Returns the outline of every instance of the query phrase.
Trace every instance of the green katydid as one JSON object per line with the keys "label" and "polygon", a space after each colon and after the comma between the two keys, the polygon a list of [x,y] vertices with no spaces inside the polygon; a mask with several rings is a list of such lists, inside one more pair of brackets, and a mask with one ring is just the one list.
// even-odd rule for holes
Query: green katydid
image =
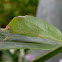
{"label": "green katydid", "polygon": [[30,16],[16,16],[18,17],[14,17],[10,23],[5,27],[7,28],[0,30],[3,31],[7,31],[11,33],[11,34],[4,39],[0,44],[4,41],[8,39],[9,37],[15,33],[27,36],[32,37],[38,37],[42,38],[53,39],[51,40],[62,42],[62,34],[57,28],[50,24],[36,17]]}

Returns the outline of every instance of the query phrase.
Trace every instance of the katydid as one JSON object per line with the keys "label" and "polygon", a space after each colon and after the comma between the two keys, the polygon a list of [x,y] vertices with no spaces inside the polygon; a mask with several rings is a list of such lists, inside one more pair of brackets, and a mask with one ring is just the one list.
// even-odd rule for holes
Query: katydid
{"label": "katydid", "polygon": [[7,31],[11,33],[11,34],[4,39],[0,44],[6,40],[15,33],[18,34],[25,35],[23,36],[36,37],[44,38],[51,39],[57,41],[62,42],[62,34],[57,28],[50,24],[36,17],[32,16],[16,16],[18,17],[14,17],[6,27],[7,28],[0,30],[3,31]]}

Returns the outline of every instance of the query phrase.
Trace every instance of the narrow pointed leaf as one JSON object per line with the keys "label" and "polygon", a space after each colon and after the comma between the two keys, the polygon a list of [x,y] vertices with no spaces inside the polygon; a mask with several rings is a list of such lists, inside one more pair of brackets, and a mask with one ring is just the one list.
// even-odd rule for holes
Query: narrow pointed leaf
{"label": "narrow pointed leaf", "polygon": [[[24,49],[25,48],[32,49],[45,50],[51,50],[56,48],[62,45],[58,44],[60,43],[55,44],[55,43],[50,41],[50,42],[47,40],[46,39],[44,40],[40,38],[36,38],[28,37],[20,35],[15,34],[13,35],[6,41],[1,44],[0,45],[0,50],[4,49],[2,50],[13,49]],[[0,32],[0,42],[11,33],[6,32],[2,31],[4,32]],[[44,42],[47,41],[46,43]]]}

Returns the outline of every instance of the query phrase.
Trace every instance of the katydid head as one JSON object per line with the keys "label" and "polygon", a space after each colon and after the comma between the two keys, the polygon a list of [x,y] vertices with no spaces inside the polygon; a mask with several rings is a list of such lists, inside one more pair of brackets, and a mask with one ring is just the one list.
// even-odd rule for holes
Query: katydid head
{"label": "katydid head", "polygon": [[[9,31],[10,33],[10,27],[7,25],[5,29],[1,29],[0,33],[2,31]],[[14,34],[12,32],[11,34],[1,41],[0,44],[5,41],[12,35]]]}
{"label": "katydid head", "polygon": [[7,25],[5,29],[5,31],[6,31],[10,30],[10,26]]}

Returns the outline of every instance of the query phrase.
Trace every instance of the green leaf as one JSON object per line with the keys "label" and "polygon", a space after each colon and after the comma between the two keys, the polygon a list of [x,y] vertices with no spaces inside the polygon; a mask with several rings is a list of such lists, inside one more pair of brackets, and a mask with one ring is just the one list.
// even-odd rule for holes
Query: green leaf
{"label": "green leaf", "polygon": [[17,33],[18,34],[24,35],[30,37],[37,37],[50,39],[56,41],[61,42],[62,44],[62,34],[57,28],[50,24],[38,18],[31,16],[27,16],[23,17],[14,17],[10,23],[7,25],[10,26],[10,31],[13,32]]}
{"label": "green leaf", "polygon": [[[56,48],[60,46],[60,44],[59,43],[55,44],[55,43],[50,41],[50,43],[48,40],[44,39],[44,40],[40,38],[34,37],[36,38],[24,36],[16,34],[13,35],[6,41],[0,44],[0,50],[4,49],[2,50],[6,49],[4,50],[9,49],[25,49],[23,48],[33,49],[46,50],[51,50]],[[10,34],[10,33],[3,31],[4,32],[0,32],[0,42],[6,37]],[[48,42],[45,42],[46,41]]]}
{"label": "green leaf", "polygon": [[50,51],[50,52],[45,54],[42,56],[41,56],[33,61],[31,62],[43,62],[47,60],[61,52],[62,52],[62,46],[61,46],[57,48],[52,51]]}

